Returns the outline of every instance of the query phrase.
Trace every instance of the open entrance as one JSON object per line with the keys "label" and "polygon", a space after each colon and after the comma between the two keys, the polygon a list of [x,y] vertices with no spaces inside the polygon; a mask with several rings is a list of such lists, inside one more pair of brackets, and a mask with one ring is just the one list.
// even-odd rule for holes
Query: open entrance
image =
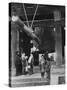
{"label": "open entrance", "polygon": [[[41,32],[40,30],[41,34],[40,32],[39,35],[41,42],[39,49],[39,52],[34,52],[33,57],[34,55],[34,66],[38,66],[39,64],[39,53],[49,51],[47,52],[51,53],[55,52],[55,31],[53,27],[40,27]],[[30,54],[30,51],[33,46],[33,44],[29,42],[33,39],[31,37],[27,35],[24,31],[22,31],[18,34],[20,34],[19,37],[19,43],[20,53],[23,49],[23,53],[24,51],[25,53],[29,58]]]}

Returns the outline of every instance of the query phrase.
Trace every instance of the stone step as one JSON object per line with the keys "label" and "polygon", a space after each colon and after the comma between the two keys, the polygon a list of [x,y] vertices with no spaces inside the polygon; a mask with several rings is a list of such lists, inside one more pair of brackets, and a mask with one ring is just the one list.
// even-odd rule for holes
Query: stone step
{"label": "stone step", "polygon": [[32,83],[17,83],[10,85],[13,87],[20,87],[33,86],[37,86],[46,85],[50,85],[49,82],[36,82]]}
{"label": "stone step", "polygon": [[33,78],[29,79],[24,79],[16,80],[12,81],[12,87],[16,87],[25,86],[31,86],[44,85],[49,85],[50,84],[49,80],[44,79],[40,78]]}
{"label": "stone step", "polygon": [[42,81],[48,81],[44,78],[28,78],[24,79],[17,79],[11,80],[14,82],[31,82]]}

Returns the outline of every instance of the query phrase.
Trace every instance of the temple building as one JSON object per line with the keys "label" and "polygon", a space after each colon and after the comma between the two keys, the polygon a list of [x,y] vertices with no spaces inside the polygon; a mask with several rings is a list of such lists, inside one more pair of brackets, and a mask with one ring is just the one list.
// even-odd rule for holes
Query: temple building
{"label": "temple building", "polygon": [[[35,46],[38,48],[39,48],[39,50],[43,52],[48,51],[48,53],[52,54],[54,56],[53,53],[55,53],[56,57],[54,57],[56,59],[54,60],[56,65],[58,66],[60,65],[64,65],[65,63],[65,55],[64,51],[65,45],[65,8],[64,6],[48,5],[39,4],[38,7],[36,15],[34,20],[33,25],[32,27],[37,36],[39,37],[40,41],[40,45],[38,45],[38,44],[35,40],[33,41]],[[11,45],[10,50],[10,57],[11,67],[11,71],[15,70],[15,63],[14,63],[15,61],[16,51],[20,51],[20,53],[22,49],[26,54],[28,56],[29,56],[30,50],[32,46],[33,45],[29,42],[33,39],[31,37],[26,34],[27,33],[23,31],[23,28],[22,28],[18,25],[13,22],[10,22],[9,20],[10,30],[10,35],[11,39],[10,41]],[[26,20],[24,11],[23,6],[23,4],[21,3],[10,3],[9,8],[10,11],[9,16],[12,17],[14,15],[19,16],[22,21],[27,25],[27,21]],[[24,3],[29,23],[29,25],[31,25],[37,4],[28,4]],[[34,66],[37,66],[39,62],[38,59],[38,54],[36,53],[35,55]]]}

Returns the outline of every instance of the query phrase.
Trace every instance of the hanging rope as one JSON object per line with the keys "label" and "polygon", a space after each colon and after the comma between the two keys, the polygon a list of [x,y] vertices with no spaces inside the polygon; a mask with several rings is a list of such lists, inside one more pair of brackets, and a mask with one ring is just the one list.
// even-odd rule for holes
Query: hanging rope
{"label": "hanging rope", "polygon": [[28,28],[29,26],[29,24],[27,15],[24,5],[24,4],[23,2],[23,7],[26,19],[27,23]]}
{"label": "hanging rope", "polygon": [[38,3],[37,5],[33,18],[31,25],[31,29],[33,25],[33,24],[36,14],[38,7]]}

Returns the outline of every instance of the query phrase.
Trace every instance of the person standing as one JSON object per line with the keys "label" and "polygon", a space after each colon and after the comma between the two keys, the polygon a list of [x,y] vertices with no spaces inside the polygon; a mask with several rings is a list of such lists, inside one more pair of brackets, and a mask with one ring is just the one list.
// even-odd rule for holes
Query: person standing
{"label": "person standing", "polygon": [[16,52],[16,57],[15,62],[16,72],[16,76],[23,74],[22,73],[22,63],[20,57],[19,52]]}
{"label": "person standing", "polygon": [[33,74],[33,64],[34,58],[32,53],[31,52],[28,62],[28,71],[30,75]]}
{"label": "person standing", "polygon": [[25,56],[25,53],[22,53],[21,57],[22,61],[22,72],[25,76],[26,72],[26,68],[27,58],[29,57]]}
{"label": "person standing", "polygon": [[44,78],[45,68],[45,60],[43,54],[39,54],[39,63],[41,75],[42,78]]}
{"label": "person standing", "polygon": [[44,55],[45,61],[45,70],[47,77],[45,78],[50,79],[50,73],[51,65],[51,61],[49,57],[48,58],[48,53],[47,51]]}

